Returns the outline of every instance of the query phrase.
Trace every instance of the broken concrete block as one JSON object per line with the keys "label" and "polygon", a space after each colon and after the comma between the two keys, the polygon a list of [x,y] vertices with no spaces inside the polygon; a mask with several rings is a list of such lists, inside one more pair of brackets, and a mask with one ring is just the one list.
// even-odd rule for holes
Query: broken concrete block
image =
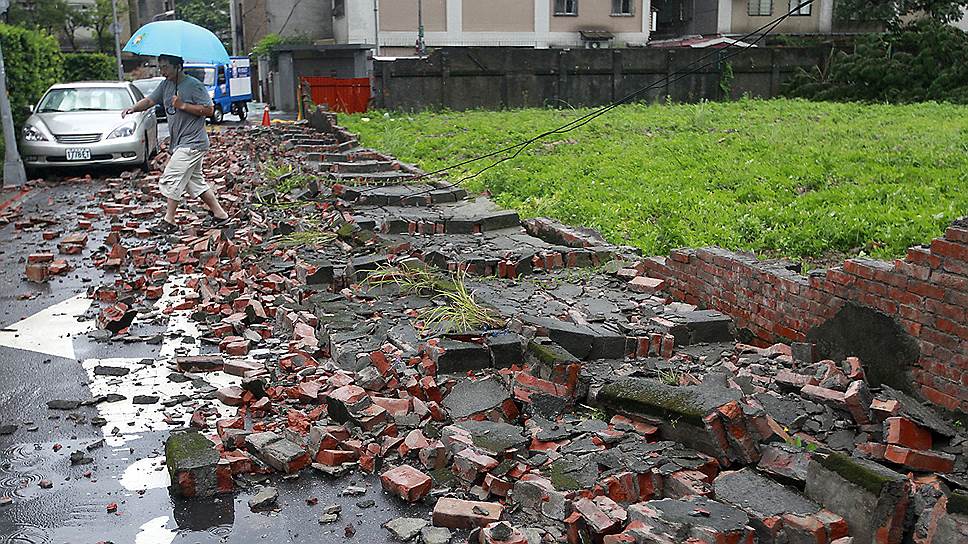
{"label": "broken concrete block", "polygon": [[[821,506],[792,490],[749,469],[745,468],[738,471],[720,473],[713,483],[716,499],[741,509],[750,516],[751,523],[757,532],[758,542],[765,544],[772,544],[777,541],[784,529],[783,514],[790,514],[804,518],[810,518],[820,526],[824,542],[826,539],[826,527],[814,516],[821,511]],[[795,524],[786,530],[786,536],[791,541],[800,541],[803,531],[799,525]]]}
{"label": "broken concrete block", "polygon": [[432,358],[436,364],[438,374],[460,373],[487,368],[491,366],[490,354],[484,345],[468,342],[445,339],[440,342],[432,352]]}
{"label": "broken concrete block", "polygon": [[429,493],[433,485],[432,479],[422,472],[408,465],[402,465],[388,470],[381,474],[380,479],[385,490],[398,496],[409,502],[416,502]]}
{"label": "broken concrete block", "polygon": [[809,464],[806,485],[806,495],[847,520],[851,534],[858,542],[872,542],[895,544],[901,542],[904,529],[904,520],[909,500],[910,485],[905,477],[879,464],[863,459],[849,457],[835,452],[824,458],[815,455]]}
{"label": "broken concrete block", "polygon": [[761,457],[757,465],[758,469],[774,476],[802,483],[806,481],[808,467],[811,457],[810,453],[794,446],[781,443],[765,444],[760,446]]}
{"label": "broken concrete block", "polygon": [[524,361],[524,351],[522,338],[518,334],[510,333],[491,335],[485,337],[485,344],[490,352],[491,364],[495,368],[507,368],[513,365],[521,365]]}
{"label": "broken concrete block", "polygon": [[634,504],[629,507],[628,514],[630,522],[638,521],[657,530],[661,533],[674,536],[673,541],[683,542],[690,538],[695,538],[707,542],[753,542],[755,532],[749,524],[749,518],[742,510],[701,496],[693,496],[683,500],[669,499],[656,500]]}
{"label": "broken concrete block", "polygon": [[276,488],[271,486],[267,486],[260,489],[253,497],[249,499],[248,504],[251,510],[256,511],[266,509],[276,505],[278,498],[278,492]]}
{"label": "broken concrete block", "polygon": [[174,493],[183,497],[204,497],[213,495],[219,492],[219,484],[216,473],[216,467],[219,461],[220,457],[214,443],[196,431],[173,432],[166,441],[165,446],[166,463],[171,481],[171,488]]}
{"label": "broken concrete block", "polygon": [[259,451],[258,455],[265,463],[282,472],[289,474],[296,472],[306,467],[311,463],[311,459],[303,447],[287,439],[281,439],[270,443],[266,445]]}
{"label": "broken concrete block", "polygon": [[484,527],[501,519],[504,507],[497,503],[469,501],[446,497],[439,499],[435,505],[432,516],[434,526],[456,529],[471,529],[477,527]]}
{"label": "broken concrete block", "polygon": [[389,521],[384,525],[393,535],[396,540],[403,541],[409,541],[417,537],[428,524],[428,521],[418,518],[405,518],[401,517]]}
{"label": "broken concrete block", "polygon": [[595,400],[609,412],[635,417],[656,418],[661,421],[660,434],[664,439],[676,441],[719,459],[725,459],[732,449],[726,438],[724,429],[719,432],[708,427],[704,418],[721,407],[741,398],[741,391],[715,385],[687,386],[670,386],[652,379],[630,378],[610,383],[602,388]]}
{"label": "broken concrete block", "polygon": [[452,418],[456,420],[467,418],[475,414],[488,412],[500,408],[505,401],[510,401],[509,391],[502,381],[496,376],[488,376],[487,378],[472,380],[468,378],[461,379],[452,389],[443,402],[443,406]]}
{"label": "broken concrete block", "polygon": [[550,479],[534,474],[527,474],[513,484],[512,500],[526,511],[562,522],[571,510],[571,502],[563,492],[557,490]]}

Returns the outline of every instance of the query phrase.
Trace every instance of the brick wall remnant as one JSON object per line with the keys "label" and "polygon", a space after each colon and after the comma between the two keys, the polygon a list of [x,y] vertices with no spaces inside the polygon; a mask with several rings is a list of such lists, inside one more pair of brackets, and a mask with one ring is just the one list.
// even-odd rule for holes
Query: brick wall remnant
{"label": "brick wall remnant", "polygon": [[[718,310],[733,317],[738,327],[749,330],[752,337],[764,344],[780,341],[801,342],[816,340],[822,328],[848,306],[866,308],[889,318],[903,332],[897,340],[903,345],[907,334],[916,344],[917,351],[904,377],[910,380],[910,390],[941,408],[968,412],[968,241],[968,223],[963,219],[952,224],[942,236],[925,245],[909,248],[906,258],[888,262],[861,258],[847,259],[843,265],[802,275],[787,261],[760,261],[750,254],[741,254],[715,247],[673,250],[668,257],[649,257],[643,264],[649,276],[665,280],[672,298]],[[864,365],[877,365],[876,361],[867,360]]]}

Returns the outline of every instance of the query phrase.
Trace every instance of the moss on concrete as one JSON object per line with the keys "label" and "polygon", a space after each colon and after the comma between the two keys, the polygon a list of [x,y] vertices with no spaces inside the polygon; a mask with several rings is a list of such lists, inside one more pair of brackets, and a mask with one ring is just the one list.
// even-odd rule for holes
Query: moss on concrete
{"label": "moss on concrete", "polygon": [[577,360],[570,353],[555,344],[547,345],[539,344],[533,341],[529,343],[528,350],[539,362],[553,366],[561,362],[571,362]]}
{"label": "moss on concrete", "polygon": [[635,413],[654,416],[670,420],[684,420],[698,426],[702,426],[702,419],[706,412],[705,408],[696,398],[693,390],[682,387],[672,387],[653,380],[627,380],[609,384],[602,389],[598,396],[598,400],[606,409],[614,412]]}
{"label": "moss on concrete", "polygon": [[840,453],[834,453],[818,460],[823,467],[839,475],[846,480],[863,488],[875,495],[880,495],[884,485],[889,483],[895,479],[876,470],[862,461],[850,457]]}
{"label": "moss on concrete", "polygon": [[170,473],[173,477],[177,472],[216,464],[220,455],[216,452],[214,443],[197,431],[186,431],[172,434],[165,443],[166,464]]}
{"label": "moss on concrete", "polygon": [[579,481],[574,477],[568,473],[567,469],[571,468],[571,464],[561,461],[553,462],[547,469],[542,469],[542,474],[547,477],[558,491],[577,491],[582,487]]}

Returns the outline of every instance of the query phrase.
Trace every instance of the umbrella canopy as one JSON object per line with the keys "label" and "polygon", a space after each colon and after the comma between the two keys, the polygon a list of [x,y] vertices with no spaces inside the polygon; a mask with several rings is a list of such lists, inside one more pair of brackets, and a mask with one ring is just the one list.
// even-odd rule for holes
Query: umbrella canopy
{"label": "umbrella canopy", "polygon": [[230,59],[223,45],[215,34],[205,28],[180,20],[167,20],[149,23],[139,28],[128,41],[123,50],[133,54],[149,56],[169,55],[181,57],[187,62],[198,62],[220,64],[228,63]]}

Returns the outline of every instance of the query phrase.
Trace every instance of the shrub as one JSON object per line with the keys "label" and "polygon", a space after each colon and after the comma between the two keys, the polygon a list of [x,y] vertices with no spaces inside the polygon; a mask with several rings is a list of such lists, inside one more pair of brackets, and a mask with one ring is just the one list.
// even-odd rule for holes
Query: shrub
{"label": "shrub", "polygon": [[[63,57],[56,39],[45,33],[0,23],[0,42],[3,52],[6,76],[6,84],[17,135],[28,114],[25,106],[35,104],[50,85],[60,80],[63,73]],[[2,139],[0,137],[0,159],[3,152]]]}
{"label": "shrub", "polygon": [[951,26],[931,20],[922,20],[884,34],[872,34],[859,38],[852,52],[833,51],[826,67],[817,67],[808,72],[802,70],[787,83],[783,92],[787,96],[818,100],[908,103],[934,100],[955,103],[968,103],[968,33]]}
{"label": "shrub", "polygon": [[69,53],[64,55],[64,81],[114,80],[117,78],[117,68],[115,58],[104,53]]}

